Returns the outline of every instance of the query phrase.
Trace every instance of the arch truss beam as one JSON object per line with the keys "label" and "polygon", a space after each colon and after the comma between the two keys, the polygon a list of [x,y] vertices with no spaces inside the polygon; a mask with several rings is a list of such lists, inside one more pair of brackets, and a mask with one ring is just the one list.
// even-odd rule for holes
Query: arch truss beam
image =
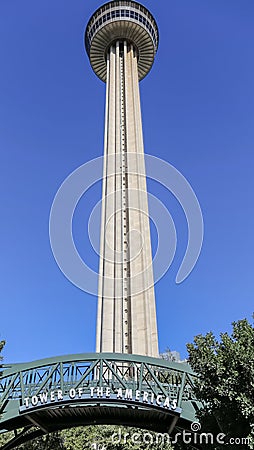
{"label": "arch truss beam", "polygon": [[[8,450],[35,437],[55,431],[74,426],[96,424],[110,424],[136,426],[143,428],[172,433],[176,424],[178,428],[190,429],[190,424],[196,420],[195,413],[200,406],[194,394],[194,387],[195,375],[187,364],[170,362],[159,359],[135,355],[111,354],[97,354],[72,355],[47,359],[25,364],[16,364],[9,366],[4,366],[4,371],[0,381],[0,431],[15,431],[14,438],[2,448]],[[18,433],[18,429],[24,430]]]}

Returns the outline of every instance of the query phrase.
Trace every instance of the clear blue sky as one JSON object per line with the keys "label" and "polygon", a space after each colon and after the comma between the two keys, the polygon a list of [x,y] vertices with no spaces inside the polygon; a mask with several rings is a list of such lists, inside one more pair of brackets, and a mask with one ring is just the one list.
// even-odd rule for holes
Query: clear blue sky
{"label": "clear blue sky", "polygon": [[[186,248],[187,227],[184,215],[178,203],[167,191],[151,182],[148,187],[167,207],[173,216],[178,235],[177,253],[171,268],[156,287],[160,350],[170,347],[186,356],[185,345],[198,333],[228,331],[231,321],[246,317],[250,320],[253,307],[253,293],[254,215],[253,211],[254,79],[254,0],[156,0],[144,0],[144,5],[149,8],[157,20],[160,32],[160,44],[153,70],[141,84],[144,140],[146,152],[157,156],[173,164],[190,182],[201,204],[205,226],[205,237],[202,253],[194,270],[184,283],[176,285],[174,280]],[[83,33],[89,17],[102,2],[95,0],[2,0],[0,4],[0,156],[1,160],[0,283],[1,313],[0,339],[6,339],[5,362],[16,362],[69,353],[93,352],[95,348],[96,298],[86,294],[71,284],[60,271],[51,252],[48,234],[48,221],[52,201],[61,183],[76,167],[102,154],[105,86],[93,73],[83,47]],[[74,231],[79,249],[87,263],[96,268],[98,262],[87,240],[87,219],[93,206],[100,196],[100,186],[96,185],[80,202],[74,220]]]}

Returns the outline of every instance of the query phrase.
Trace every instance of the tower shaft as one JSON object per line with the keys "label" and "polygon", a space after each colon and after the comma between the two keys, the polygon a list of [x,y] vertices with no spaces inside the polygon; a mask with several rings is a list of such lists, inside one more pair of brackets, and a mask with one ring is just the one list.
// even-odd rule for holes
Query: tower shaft
{"label": "tower shaft", "polygon": [[104,153],[104,169],[102,203],[99,284],[96,347],[96,352],[109,352],[132,353],[158,357],[158,343],[156,313],[153,280],[152,259],[144,157],[144,153],[139,88],[139,80],[136,48],[123,39],[112,44],[107,53],[107,72]]}

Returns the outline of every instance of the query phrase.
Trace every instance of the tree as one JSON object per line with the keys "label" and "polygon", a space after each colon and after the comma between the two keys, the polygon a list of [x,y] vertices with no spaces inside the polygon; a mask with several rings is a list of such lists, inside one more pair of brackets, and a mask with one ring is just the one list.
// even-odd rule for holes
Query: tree
{"label": "tree", "polygon": [[83,450],[87,449],[94,450],[145,450],[149,449],[158,450],[173,450],[170,444],[165,438],[163,441],[163,436],[158,439],[159,435],[151,431],[141,430],[136,428],[117,426],[98,426],[81,427],[65,430],[61,433],[64,441],[64,448],[67,450]]}
{"label": "tree", "polygon": [[[204,336],[200,335],[196,336],[193,343],[187,345],[189,356],[189,362],[194,371],[199,375],[196,385],[196,394],[198,398],[204,405],[199,414],[203,432],[211,432],[215,435],[222,433],[226,435],[225,441],[229,442],[231,438],[249,439],[249,443],[242,441],[241,446],[232,444],[230,448],[242,449],[253,448],[252,424],[254,424],[254,327],[245,319],[232,323],[233,329],[231,337],[228,333],[221,333],[219,342],[211,332]],[[229,447],[225,445],[219,445],[215,447],[210,448],[223,449]]]}
{"label": "tree", "polygon": [[[150,431],[127,427],[117,426],[104,426],[96,425],[94,426],[76,427],[47,435],[40,438],[35,439],[17,447],[17,450],[150,450],[173,450],[167,438]],[[13,437],[12,433],[7,433],[8,436],[0,437],[0,447]]]}
{"label": "tree", "polygon": [[[63,439],[60,433],[56,432],[56,433],[49,434],[32,440],[25,443],[17,447],[15,447],[19,450],[66,450],[63,444]],[[10,432],[6,433],[2,434],[4,435],[0,435],[0,447],[10,441],[14,436],[13,432]]]}

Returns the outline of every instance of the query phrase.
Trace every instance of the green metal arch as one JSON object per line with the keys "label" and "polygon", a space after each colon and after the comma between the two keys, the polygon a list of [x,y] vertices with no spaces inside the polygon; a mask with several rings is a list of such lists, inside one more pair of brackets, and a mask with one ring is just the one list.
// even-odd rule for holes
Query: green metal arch
{"label": "green metal arch", "polygon": [[195,375],[188,364],[172,362],[138,355],[128,355],[107,353],[97,354],[79,354],[56,357],[23,364],[5,365],[3,373],[0,379],[0,431],[24,430],[2,448],[8,450],[37,436],[73,426],[97,424],[114,424],[139,427],[162,432],[174,433],[175,425],[178,428],[189,429],[192,422],[196,421],[196,412],[200,406],[194,394],[194,388]]}

